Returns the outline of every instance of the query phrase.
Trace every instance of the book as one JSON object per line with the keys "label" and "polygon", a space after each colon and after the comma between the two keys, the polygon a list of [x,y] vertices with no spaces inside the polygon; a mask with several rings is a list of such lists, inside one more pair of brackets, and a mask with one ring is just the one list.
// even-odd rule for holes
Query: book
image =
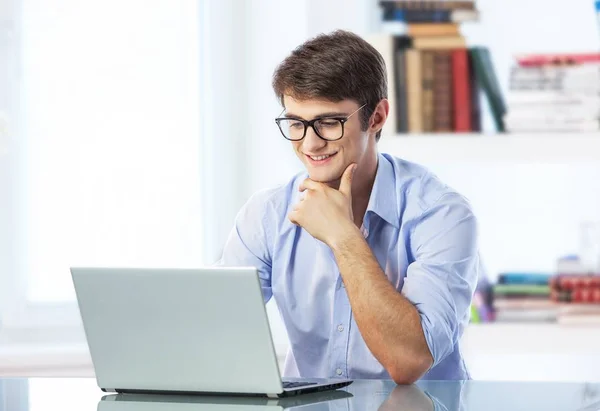
{"label": "book", "polygon": [[434,76],[435,72],[434,65],[434,52],[429,50],[421,52],[422,66],[421,64],[422,104],[422,113],[423,131],[430,133],[434,131],[434,101],[435,97],[434,88]]}
{"label": "book", "polygon": [[424,9],[447,10],[463,9],[466,10],[476,10],[475,0],[380,0],[379,3],[381,7],[386,8],[409,9]]}
{"label": "book", "polygon": [[493,291],[494,295],[498,294],[499,295],[538,295],[549,296],[551,290],[549,285],[539,284],[495,284],[493,287]]}
{"label": "book", "polygon": [[559,65],[569,65],[591,63],[596,63],[600,62],[600,53],[596,52],[591,52],[589,53],[557,53],[535,54],[523,54],[515,55],[514,58],[519,66],[536,66]]}
{"label": "book", "polygon": [[550,282],[551,294],[551,299],[555,301],[573,303],[600,303],[600,275],[583,275],[571,274],[569,275],[557,275],[551,278]]}
{"label": "book", "polygon": [[396,94],[395,98],[396,102],[396,110],[394,114],[396,117],[396,131],[400,133],[404,133],[408,132],[408,106],[407,76],[406,72],[407,68],[406,57],[406,50],[411,44],[410,38],[405,36],[398,36],[395,41],[396,43],[394,67],[395,76]]}
{"label": "book", "polygon": [[498,322],[553,322],[557,322],[557,313],[556,309],[533,309],[527,310],[515,309],[513,310],[507,309],[495,311],[495,321]]}
{"label": "book", "polygon": [[469,52],[473,62],[473,67],[476,74],[476,78],[488,101],[491,109],[493,119],[498,132],[505,132],[504,117],[507,111],[506,106],[495,71],[494,66],[492,62],[490,53],[487,47],[478,46],[470,48]]}
{"label": "book", "polygon": [[383,22],[427,23],[462,23],[478,21],[480,17],[479,12],[476,10],[457,9],[453,10],[427,9],[384,9],[383,16]]}
{"label": "book", "polygon": [[589,288],[600,288],[600,274],[560,274],[552,277],[549,282],[550,286],[556,289],[573,289],[582,287]]}
{"label": "book", "polygon": [[434,72],[433,79],[433,91],[434,95],[433,104],[433,128],[434,132],[440,132],[447,133],[453,131],[453,95],[452,91],[453,85],[452,58],[451,50],[437,50],[433,52],[433,68]]}
{"label": "book", "polygon": [[414,37],[442,36],[460,36],[461,34],[459,29],[459,25],[455,23],[418,23],[416,24],[408,24],[406,30],[408,35]]}
{"label": "book", "polygon": [[406,52],[406,71],[407,93],[407,106],[408,128],[408,132],[413,133],[419,133],[423,132],[423,117],[422,113],[423,107],[422,69],[421,51],[409,48]]}
{"label": "book", "polygon": [[457,132],[468,132],[472,130],[471,120],[472,111],[471,104],[470,75],[467,49],[454,49],[451,54],[452,64],[452,102],[453,130]]}
{"label": "book", "polygon": [[426,36],[422,37],[413,37],[413,47],[417,49],[430,50],[453,49],[462,48],[466,48],[467,46],[465,38],[461,36]]}
{"label": "book", "polygon": [[519,272],[503,272],[499,273],[497,282],[500,284],[522,284],[545,285],[549,285],[551,277],[552,279],[555,274],[545,273]]}
{"label": "book", "polygon": [[481,99],[482,93],[480,84],[482,80],[479,77],[475,69],[473,59],[471,53],[467,51],[468,66],[469,74],[470,101],[471,105],[471,119],[470,130],[474,132],[481,132],[482,128],[481,113]]}
{"label": "book", "polygon": [[381,55],[384,60],[386,66],[387,88],[387,97],[389,104],[389,111],[387,119],[383,129],[385,133],[394,134],[406,129],[406,110],[406,87],[404,61],[404,51],[412,46],[412,38],[405,35],[397,35],[390,33],[380,33],[367,36],[366,39]]}
{"label": "book", "polygon": [[561,325],[568,326],[570,325],[575,326],[585,325],[586,326],[592,325],[596,326],[600,326],[600,315],[588,315],[584,314],[582,315],[558,315],[557,319],[557,323]]}

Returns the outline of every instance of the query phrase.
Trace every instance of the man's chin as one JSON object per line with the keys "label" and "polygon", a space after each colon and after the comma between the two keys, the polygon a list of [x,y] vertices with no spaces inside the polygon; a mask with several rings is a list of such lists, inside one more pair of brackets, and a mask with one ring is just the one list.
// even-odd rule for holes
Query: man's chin
{"label": "man's chin", "polygon": [[339,180],[340,177],[333,173],[316,172],[312,171],[314,172],[309,172],[309,178],[314,181],[317,182],[321,183],[328,184],[334,183]]}

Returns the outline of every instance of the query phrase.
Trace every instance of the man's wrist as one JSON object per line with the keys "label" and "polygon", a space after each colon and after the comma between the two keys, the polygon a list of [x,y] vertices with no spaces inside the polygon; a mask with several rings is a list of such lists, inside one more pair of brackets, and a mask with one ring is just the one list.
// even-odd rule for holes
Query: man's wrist
{"label": "man's wrist", "polygon": [[327,244],[334,252],[344,249],[348,248],[348,245],[357,240],[363,238],[362,234],[358,227],[354,223],[350,223],[345,225],[335,232],[328,241]]}

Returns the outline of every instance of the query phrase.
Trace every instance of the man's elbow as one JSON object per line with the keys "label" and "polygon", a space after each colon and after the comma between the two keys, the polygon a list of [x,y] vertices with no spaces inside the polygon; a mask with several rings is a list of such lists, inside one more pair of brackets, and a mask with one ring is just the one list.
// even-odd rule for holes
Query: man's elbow
{"label": "man's elbow", "polygon": [[388,372],[395,383],[399,385],[409,385],[414,383],[422,377],[430,368],[433,363],[433,359],[430,353],[428,352],[421,355],[414,355],[389,367]]}

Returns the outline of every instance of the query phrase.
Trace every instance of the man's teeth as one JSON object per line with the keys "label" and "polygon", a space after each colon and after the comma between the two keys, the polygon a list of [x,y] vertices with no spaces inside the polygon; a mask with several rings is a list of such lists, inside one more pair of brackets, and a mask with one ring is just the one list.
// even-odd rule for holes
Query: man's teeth
{"label": "man's teeth", "polygon": [[315,156],[310,156],[310,158],[316,161],[320,161],[326,159],[331,156],[333,155],[333,154],[331,155]]}

